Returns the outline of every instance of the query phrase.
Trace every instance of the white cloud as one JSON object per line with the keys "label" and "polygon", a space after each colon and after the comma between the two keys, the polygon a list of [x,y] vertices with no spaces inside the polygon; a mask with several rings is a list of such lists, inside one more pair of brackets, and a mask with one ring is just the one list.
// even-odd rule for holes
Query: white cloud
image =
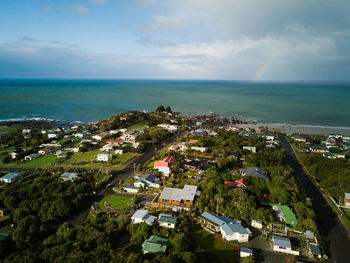
{"label": "white cloud", "polygon": [[143,33],[154,32],[158,32],[167,29],[172,29],[172,30],[184,28],[187,26],[187,23],[183,17],[170,17],[162,15],[155,15],[152,22],[150,25],[141,27],[140,26],[139,31]]}
{"label": "white cloud", "polygon": [[89,0],[90,3],[97,4],[103,4],[109,1],[110,0]]}
{"label": "white cloud", "polygon": [[75,5],[72,8],[73,12],[79,15],[88,15],[89,13],[89,9],[86,7],[82,5],[77,5],[79,4]]}

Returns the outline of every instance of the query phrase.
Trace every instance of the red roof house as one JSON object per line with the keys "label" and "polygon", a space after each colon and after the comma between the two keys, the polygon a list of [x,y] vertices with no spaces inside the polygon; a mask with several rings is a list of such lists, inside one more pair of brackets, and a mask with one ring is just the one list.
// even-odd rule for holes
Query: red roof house
{"label": "red roof house", "polygon": [[245,187],[249,186],[249,183],[243,178],[240,179],[235,181],[235,186],[238,187]]}
{"label": "red roof house", "polygon": [[161,161],[157,161],[154,163],[154,167],[168,167],[174,164],[176,161],[175,157],[171,156],[168,156]]}
{"label": "red roof house", "polygon": [[121,140],[111,139],[107,141],[108,144],[119,145],[125,144],[123,143],[125,142]]}

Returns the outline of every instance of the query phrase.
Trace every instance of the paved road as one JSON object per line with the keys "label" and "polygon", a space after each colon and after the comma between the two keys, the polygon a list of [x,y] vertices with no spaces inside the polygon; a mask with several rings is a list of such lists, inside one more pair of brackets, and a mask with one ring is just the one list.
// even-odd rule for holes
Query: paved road
{"label": "paved road", "polygon": [[285,136],[280,136],[279,138],[282,146],[285,150],[287,163],[294,169],[294,176],[301,181],[304,186],[306,193],[312,200],[313,208],[316,212],[317,216],[319,229],[322,236],[326,243],[326,247],[328,248],[327,254],[329,258],[328,262],[335,263],[350,263],[350,240],[344,227],[341,223],[336,214],[329,205],[318,188],[313,182],[305,173],[302,167],[298,161],[290,145]]}
{"label": "paved road", "polygon": [[[108,195],[119,195],[113,191],[113,187],[118,186],[121,179],[125,179],[134,175],[134,165],[142,164],[142,165],[152,158],[152,157],[156,155],[156,151],[161,149],[172,143],[184,135],[188,134],[188,131],[184,131],[171,137],[154,147],[149,150],[145,153],[138,157],[134,162],[129,164],[128,166],[121,170],[111,171],[111,179],[105,188],[101,189],[91,201],[83,206],[81,208],[78,214],[72,219],[67,221],[76,226],[82,224],[86,218],[89,212],[91,207],[94,202],[98,202],[104,197]],[[148,196],[139,196],[144,199]],[[133,196],[132,194],[129,196]]]}

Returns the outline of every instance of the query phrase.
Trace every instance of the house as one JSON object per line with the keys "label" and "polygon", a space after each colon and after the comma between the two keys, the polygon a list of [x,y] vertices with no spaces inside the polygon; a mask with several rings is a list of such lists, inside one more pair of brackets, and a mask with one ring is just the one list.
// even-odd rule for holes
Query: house
{"label": "house", "polygon": [[170,228],[175,228],[177,221],[177,217],[173,217],[172,215],[168,214],[160,213],[158,217],[158,220],[159,226]]}
{"label": "house", "polygon": [[344,137],[340,134],[329,134],[330,135],[327,137],[332,138],[338,139],[339,137],[340,139]]}
{"label": "house", "polygon": [[159,188],[161,184],[159,180],[156,175],[150,174],[144,174],[146,175],[142,175],[139,179],[134,182],[134,186],[136,187],[140,187],[141,186],[144,188],[148,187],[153,188]]}
{"label": "house", "polygon": [[290,240],[287,238],[274,235],[273,235],[272,239],[273,245],[273,250],[277,252],[287,253],[288,254],[299,255],[299,251],[292,250],[292,248]]}
{"label": "house", "polygon": [[292,210],[288,207],[288,205],[277,204],[266,202],[262,202],[262,204],[268,205],[272,206],[273,210],[276,211],[276,215],[280,222],[284,222],[284,223],[292,226],[296,226],[298,221],[295,215]]}
{"label": "house", "polygon": [[107,141],[107,143],[115,146],[119,146],[124,144],[124,141],[121,140],[111,139]]}
{"label": "house", "polygon": [[235,181],[234,184],[235,182],[234,186],[239,187],[248,187],[249,185],[249,183],[243,178],[240,179]]}
{"label": "house", "polygon": [[139,190],[139,188],[134,186],[132,186],[129,184],[123,184],[122,187],[122,189],[126,191],[127,192],[133,193],[137,193]]}
{"label": "house", "polygon": [[169,147],[168,149],[176,152],[183,152],[187,150],[188,148],[188,143],[184,142],[179,142],[181,143],[178,143]]}
{"label": "house", "polygon": [[11,155],[12,159],[16,159],[19,154],[23,152],[24,152],[24,150],[20,148],[16,148],[13,152],[10,153],[10,157]]}
{"label": "house", "polygon": [[335,159],[340,158],[345,159],[346,155],[345,157],[345,154],[338,153],[326,152],[327,153],[323,153],[323,156],[330,159]]}
{"label": "house", "polygon": [[257,220],[252,220],[251,224],[253,228],[254,227],[258,229],[262,229],[263,227],[263,226],[262,222],[261,222]]}
{"label": "house", "polygon": [[256,153],[256,147],[248,146],[243,146],[243,150],[246,150],[251,152],[252,153]]}
{"label": "house", "polygon": [[103,134],[100,134],[92,136],[92,140],[93,139],[97,141],[100,141],[106,136]]}
{"label": "house", "polygon": [[168,131],[169,132],[173,133],[177,131],[178,129],[176,125],[164,124],[161,124],[157,125],[157,126]]}
{"label": "house", "polygon": [[159,203],[162,203],[172,207],[175,206],[182,206],[189,207],[193,205],[195,197],[200,195],[200,191],[197,191],[197,186],[191,185],[185,185],[183,189],[167,187],[165,187],[159,197]]}
{"label": "house", "polygon": [[25,156],[24,160],[29,161],[30,161],[38,157],[39,155],[37,153],[33,153],[27,156]]}
{"label": "house", "polygon": [[39,149],[38,154],[43,155],[49,154],[50,153],[50,149],[49,148],[45,148],[40,150]]}
{"label": "house", "polygon": [[240,136],[249,137],[253,136],[253,134],[249,132],[239,132],[239,134]]}
{"label": "house", "polygon": [[133,142],[137,139],[135,138],[141,133],[137,131],[128,131],[126,132],[121,136],[122,140],[126,141],[127,142]]}
{"label": "house", "polygon": [[195,160],[191,160],[188,162],[184,164],[184,168],[188,170],[192,170],[198,173],[199,174],[201,174],[211,167],[215,167],[216,165],[215,161],[213,160],[201,159],[203,160],[196,159]]}
{"label": "house", "polygon": [[64,150],[64,149],[60,149],[56,151],[56,154],[57,158],[67,158],[67,151]]}
{"label": "house", "polygon": [[55,139],[59,137],[59,133],[50,133],[47,135],[49,139]]}
{"label": "house", "polygon": [[100,150],[106,152],[112,151],[114,146],[112,145],[114,144],[107,144],[103,146]]}
{"label": "house", "polygon": [[245,157],[240,154],[236,152],[230,152],[228,155],[233,157],[238,160],[243,161],[245,161]]}
{"label": "house", "polygon": [[71,151],[74,153],[78,153],[79,151],[79,147],[74,147],[76,148],[71,148]]}
{"label": "house", "polygon": [[96,157],[97,161],[109,162],[107,161],[112,160],[112,155],[110,154],[98,154]]}
{"label": "house", "polygon": [[11,234],[11,232],[7,232],[7,231],[0,230],[0,242],[6,240]]}
{"label": "house", "polygon": [[167,250],[170,246],[171,244],[169,240],[165,238],[154,235],[152,235],[149,239],[145,240],[142,245],[142,250],[144,254],[150,253],[157,254],[165,254]]}
{"label": "house", "polygon": [[22,176],[22,174],[20,173],[8,173],[6,174],[0,178],[0,181],[6,183],[12,183],[21,178]]}
{"label": "house", "polygon": [[321,252],[317,244],[313,243],[308,244],[310,245],[310,251],[315,258],[319,258],[319,260],[322,256]]}
{"label": "house", "polygon": [[300,142],[304,142],[304,144],[307,140],[307,137],[304,135],[295,135],[291,137],[295,140],[293,141]]}
{"label": "house", "polygon": [[193,146],[192,145],[191,150],[198,151],[202,153],[206,152],[207,151],[207,147],[203,147]]}
{"label": "house", "polygon": [[248,242],[249,238],[249,232],[240,224],[236,221],[228,217],[224,216],[220,216],[208,211],[205,212],[200,215],[200,222],[203,227],[210,232],[214,233],[218,233],[220,232],[222,236],[225,240],[230,241],[236,240],[241,243],[244,242]]}
{"label": "house", "polygon": [[243,176],[254,177],[265,180],[269,180],[269,177],[267,175],[267,171],[264,170],[264,169],[257,167],[248,167],[250,168],[241,169],[239,170],[239,174],[241,174]]}
{"label": "house", "polygon": [[77,133],[75,133],[74,136],[76,137],[83,138],[85,135],[85,133],[81,132]]}
{"label": "house", "polygon": [[344,204],[346,207],[350,207],[350,193],[345,193],[344,200]]}
{"label": "house", "polygon": [[117,149],[115,150],[115,154],[119,155],[117,154],[123,154],[123,150],[121,149]]}
{"label": "house", "polygon": [[192,132],[192,134],[196,136],[206,136],[207,134],[206,130],[200,129],[198,129]]}
{"label": "house", "polygon": [[76,173],[72,173],[66,172],[62,174],[61,177],[64,181],[69,181],[73,182],[74,180],[74,179],[78,178],[78,177]]}
{"label": "house", "polygon": [[133,215],[131,218],[131,222],[132,224],[136,224],[144,222],[149,225],[153,225],[155,221],[156,217],[151,215],[149,215],[147,210],[137,210]]}
{"label": "house", "polygon": [[240,250],[240,257],[246,257],[253,256],[253,250],[248,248],[241,247]]}
{"label": "house", "polygon": [[161,161],[156,161],[154,164],[154,168],[161,172],[165,176],[169,176],[171,172],[170,168],[176,161],[175,157],[171,156],[168,156]]}
{"label": "house", "polygon": [[316,153],[325,153],[330,151],[324,146],[320,145],[312,145],[314,146],[310,146],[309,149],[311,152]]}

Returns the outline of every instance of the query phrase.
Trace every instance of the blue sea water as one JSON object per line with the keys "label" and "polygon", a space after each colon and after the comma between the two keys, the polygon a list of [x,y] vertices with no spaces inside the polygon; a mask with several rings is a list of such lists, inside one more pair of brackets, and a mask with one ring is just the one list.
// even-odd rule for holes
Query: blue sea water
{"label": "blue sea water", "polygon": [[170,105],[174,111],[197,114],[213,112],[227,116],[239,116],[247,120],[255,120],[266,123],[286,123],[300,125],[308,125],[334,127],[350,127],[350,85],[343,84],[319,83],[256,83],[231,81],[183,80],[0,80],[0,119],[31,118],[48,118],[64,120],[94,121],[128,110],[154,110],[159,104]]}

